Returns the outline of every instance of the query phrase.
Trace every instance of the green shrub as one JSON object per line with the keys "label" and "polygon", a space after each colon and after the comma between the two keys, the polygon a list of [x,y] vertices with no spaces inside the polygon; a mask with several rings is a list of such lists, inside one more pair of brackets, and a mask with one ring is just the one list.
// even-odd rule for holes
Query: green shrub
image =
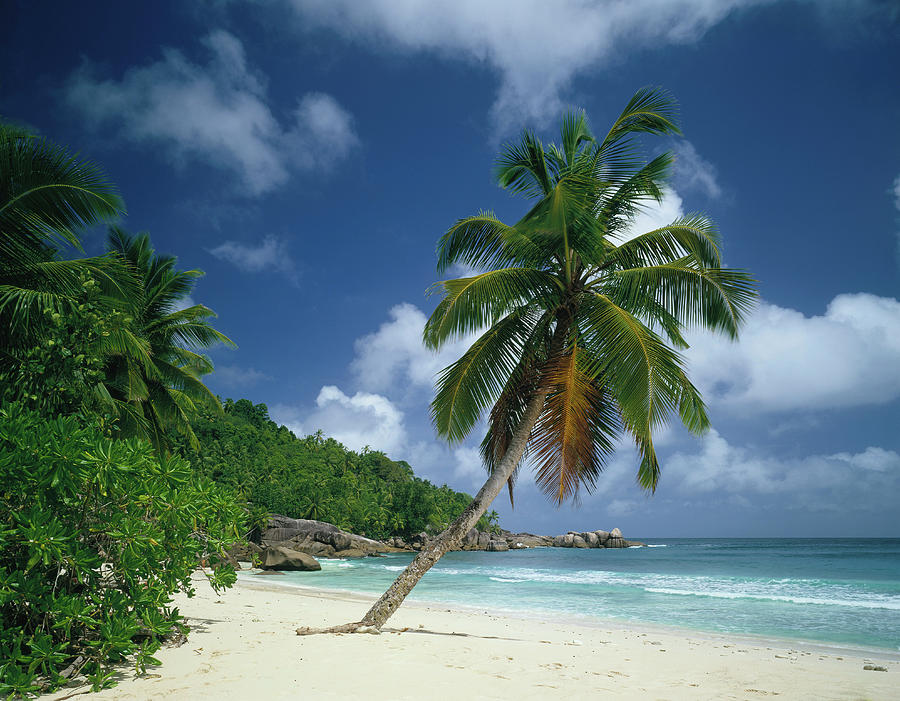
{"label": "green shrub", "polygon": [[170,606],[172,593],[183,590],[192,596],[191,575],[202,559],[216,566],[207,577],[216,591],[235,583],[234,569],[220,565],[222,551],[240,538],[245,511],[230,492],[193,473],[185,460],[177,457],[159,459],[146,441],[113,439],[104,435],[97,419],[73,416],[50,419],[12,403],[0,407],[0,694],[15,696],[54,689],[74,674],[86,675],[96,690],[111,685],[111,665],[130,659],[138,673],[157,661],[153,656],[165,636],[185,628],[177,609]]}

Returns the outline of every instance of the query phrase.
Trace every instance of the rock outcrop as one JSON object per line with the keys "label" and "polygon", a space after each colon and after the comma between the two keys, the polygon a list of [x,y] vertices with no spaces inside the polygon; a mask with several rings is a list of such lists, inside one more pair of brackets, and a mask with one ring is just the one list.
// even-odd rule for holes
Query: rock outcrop
{"label": "rock outcrop", "polygon": [[272,515],[269,520],[267,528],[260,533],[260,544],[265,547],[278,545],[318,557],[344,557],[343,553],[348,553],[346,557],[356,557],[394,551],[393,547],[384,543],[344,531],[329,523],[305,519],[295,519],[280,515]]}
{"label": "rock outcrop", "polygon": [[264,552],[261,564],[262,570],[293,571],[316,571],[321,570],[321,566],[315,558],[303,552],[280,546],[268,547]]}
{"label": "rock outcrop", "polygon": [[611,531],[598,530],[590,532],[579,532],[571,531],[564,535],[559,535],[552,538],[551,544],[555,547],[584,548],[622,548],[636,546],[642,546],[646,544],[636,541],[625,540],[619,528],[615,528]]}
{"label": "rock outcrop", "polygon": [[[422,551],[436,536],[422,531],[406,540],[397,535],[382,542],[344,531],[329,523],[305,519],[295,519],[280,515],[272,515],[265,529],[258,534],[257,541],[235,547],[229,554],[238,560],[262,563],[263,569],[313,571],[321,568],[315,558],[358,558],[402,551]],[[501,529],[497,532],[490,533],[471,529],[455,550],[501,552],[539,547],[598,548],[620,548],[645,544],[625,540],[619,528],[608,531],[570,532],[552,537],[525,533],[514,533]]]}

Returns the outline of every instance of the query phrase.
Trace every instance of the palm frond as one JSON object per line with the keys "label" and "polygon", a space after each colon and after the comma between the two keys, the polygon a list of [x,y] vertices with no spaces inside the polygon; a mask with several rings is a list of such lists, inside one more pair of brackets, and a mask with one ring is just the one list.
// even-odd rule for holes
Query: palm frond
{"label": "palm frond", "polygon": [[652,298],[683,324],[699,326],[728,334],[732,338],[736,338],[746,315],[751,311],[757,299],[755,280],[744,270],[698,267],[693,259],[682,259],[666,264],[619,270],[612,272],[615,286],[611,295],[625,307],[639,304],[641,300]]}
{"label": "palm frond", "polygon": [[543,387],[548,393],[542,413],[532,432],[531,455],[536,464],[536,485],[557,504],[576,497],[583,486],[588,492],[592,489],[614,447],[612,438],[619,430],[618,419],[603,395],[601,388],[585,371],[582,350],[574,344],[565,353],[550,361],[545,365],[541,380]]}
{"label": "palm frond", "polygon": [[594,137],[588,126],[586,116],[583,110],[579,110],[563,115],[560,132],[562,151],[566,164],[571,165],[575,163],[578,152],[585,145],[594,142]]}
{"label": "palm frond", "polygon": [[674,221],[670,224],[639,235],[618,245],[608,257],[617,265],[627,268],[666,263],[691,255],[701,266],[717,268],[721,266],[720,238],[717,228],[713,222],[704,215],[696,214],[689,214]]}
{"label": "palm frond", "polygon": [[616,403],[624,428],[635,437],[646,465],[638,474],[643,487],[654,489],[658,476],[658,466],[652,444],[652,433],[681,405],[684,394],[684,362],[678,353],[667,346],[661,338],[632,314],[605,295],[595,294],[583,302],[581,322],[583,330],[583,342],[588,356],[586,373],[598,379]]}
{"label": "palm frond", "polygon": [[614,123],[601,143],[601,148],[614,144],[636,133],[647,133],[661,135],[681,133],[677,123],[677,104],[672,96],[666,91],[658,87],[647,86],[638,90],[630,100]]}
{"label": "palm frond", "polygon": [[439,282],[432,288],[444,291],[444,297],[427,322],[423,334],[425,345],[433,349],[441,347],[447,340],[478,331],[492,324],[503,315],[537,298],[550,298],[556,289],[554,279],[545,272],[528,268],[504,268],[469,277]]}
{"label": "palm frond", "polygon": [[98,166],[70,154],[66,149],[44,140],[27,136],[19,129],[0,124],[0,173],[4,174],[0,195],[0,255],[8,254],[12,241],[52,242],[80,246],[77,231],[119,217],[124,211],[124,205],[115,188]]}
{"label": "palm frond", "polygon": [[452,264],[461,263],[480,269],[506,267],[541,259],[530,240],[514,227],[503,224],[491,211],[482,211],[475,216],[461,219],[440,238],[437,247],[438,262],[437,267],[439,273],[444,273]]}
{"label": "palm frond", "polygon": [[503,148],[494,170],[495,176],[501,187],[532,197],[540,197],[546,195],[552,187],[544,150],[540,141],[532,131],[525,131],[518,144],[508,144]]}
{"label": "palm frond", "polygon": [[492,404],[516,367],[520,351],[531,335],[535,321],[534,314],[526,308],[520,308],[498,321],[479,337],[460,359],[443,370],[437,378],[435,397],[431,404],[432,419],[438,433],[451,442],[460,442],[466,437],[485,409]]}
{"label": "palm frond", "polygon": [[[489,474],[496,470],[508,451],[511,442],[540,383],[541,369],[548,355],[552,340],[551,326],[554,318],[552,313],[544,313],[535,325],[528,340],[524,344],[517,364],[504,386],[490,411],[487,430],[480,449],[484,464]],[[519,468],[518,464],[508,479],[509,502],[514,506],[514,488]],[[528,445],[519,463],[527,458]]]}

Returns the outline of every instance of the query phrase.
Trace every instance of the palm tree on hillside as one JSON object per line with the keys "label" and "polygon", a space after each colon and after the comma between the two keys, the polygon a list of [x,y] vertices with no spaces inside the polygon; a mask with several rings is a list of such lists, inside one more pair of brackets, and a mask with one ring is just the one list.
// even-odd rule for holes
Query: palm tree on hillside
{"label": "palm tree on hillside", "polygon": [[148,437],[159,451],[171,446],[169,432],[181,433],[193,446],[198,445],[189,421],[203,408],[220,414],[222,409],[218,399],[203,383],[201,377],[213,371],[211,359],[195,351],[220,343],[234,347],[234,343],[226,336],[212,327],[209,320],[217,315],[211,310],[199,304],[183,307],[197,279],[204,274],[199,270],[176,270],[177,258],[155,253],[147,233],[133,236],[116,227],[111,227],[108,239],[108,249],[127,263],[137,284],[138,293],[122,296],[120,303],[133,319],[135,336],[143,342],[143,352],[111,354],[107,362],[107,383],[111,396],[137,409],[138,420],[129,422],[124,415],[120,420],[124,432]]}
{"label": "palm tree on hillside", "polygon": [[689,431],[700,433],[710,426],[704,403],[685,372],[683,328],[692,324],[735,337],[757,294],[748,273],[722,268],[719,237],[713,222],[701,215],[688,215],[658,229],[633,236],[629,227],[642,206],[661,199],[673,157],[666,153],[645,164],[637,151],[636,134],[678,134],[673,99],[657,89],[638,90],[603,139],[594,138],[581,112],[563,118],[559,144],[544,145],[529,131],[502,152],[495,169],[500,186],[533,199],[531,207],[518,223],[507,226],[488,211],[457,222],[438,242],[438,272],[460,263],[485,272],[436,284],[443,297],[424,328],[424,342],[435,350],[452,339],[483,331],[468,350],[438,376],[431,414],[438,433],[452,442],[462,441],[488,409],[488,430],[481,447],[489,478],[463,514],[421,552],[360,621],[326,630],[339,631],[379,630],[427,570],[464,537],[506,484],[511,489],[525,455],[536,470],[536,483],[556,505],[578,496],[580,489],[591,490],[622,435],[634,439],[640,458],[636,479],[643,488],[654,491],[661,474],[652,435],[676,411]]}

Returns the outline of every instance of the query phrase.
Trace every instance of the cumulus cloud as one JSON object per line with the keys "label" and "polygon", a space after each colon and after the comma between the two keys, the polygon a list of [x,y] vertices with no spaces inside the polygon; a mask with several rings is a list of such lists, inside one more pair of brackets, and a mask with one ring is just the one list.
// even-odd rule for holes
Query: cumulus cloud
{"label": "cumulus cloud", "polygon": [[240,388],[251,386],[273,378],[267,374],[253,368],[243,368],[231,365],[216,365],[214,373],[212,377],[220,383],[226,386]]}
{"label": "cumulus cloud", "polygon": [[173,312],[182,311],[196,305],[197,303],[192,296],[188,295],[174,302],[172,310]]}
{"label": "cumulus cloud", "polygon": [[637,500],[625,499],[615,499],[610,502],[606,508],[606,513],[611,516],[616,517],[627,515],[632,513],[638,509],[641,505]]}
{"label": "cumulus cloud", "polygon": [[455,449],[453,454],[454,460],[454,477],[468,482],[474,485],[480,486],[485,480],[487,476],[479,448],[464,446]]}
{"label": "cumulus cloud", "polygon": [[407,443],[404,415],[391,401],[382,395],[360,392],[350,396],[335,386],[329,385],[322,387],[316,400],[316,406],[310,411],[304,411],[300,408],[286,405],[276,405],[270,408],[270,414],[276,422],[284,424],[297,436],[304,436],[321,429],[326,435],[334,438],[350,449],[358,451],[367,446],[395,456]]}
{"label": "cumulus cloud", "polygon": [[164,48],[161,61],[128,69],[119,80],[99,78],[97,69],[88,62],[72,74],[65,88],[66,102],[95,127],[112,127],[112,133],[125,140],[156,146],[176,165],[197,161],[232,172],[249,195],[258,195],[285,184],[292,170],[326,170],[346,155],[358,142],[350,115],[329,95],[311,92],[299,99],[291,122],[283,125],[273,114],[267,102],[265,77],[249,65],[241,42],[227,31],[215,30],[202,40],[210,58],[204,66],[192,62],[177,49]]}
{"label": "cumulus cloud", "polygon": [[258,273],[268,269],[285,274],[292,280],[296,282],[296,266],[286,247],[285,243],[272,235],[268,235],[257,245],[245,244],[233,241],[226,241],[218,246],[208,250],[212,255],[234,265],[243,272],[252,273]]}
{"label": "cumulus cloud", "polygon": [[604,67],[624,54],[648,46],[695,43],[710,28],[736,10],[768,0],[586,0],[496,0],[487,4],[479,0],[456,0],[452,2],[373,0],[285,0],[296,12],[305,28],[328,27],[349,40],[406,53],[427,52],[489,68],[499,76],[499,91],[492,109],[493,120],[501,131],[520,125],[523,119],[540,126],[560,114],[566,90],[577,75]]}
{"label": "cumulus cloud", "polygon": [[[790,496],[795,505],[811,509],[835,509],[845,500],[866,495],[895,494],[900,484],[900,456],[895,451],[871,446],[857,453],[848,452],[783,459],[772,457],[759,450],[733,445],[714,430],[703,439],[700,452],[696,454],[677,453],[666,460],[666,481],[672,480],[678,490],[692,494],[719,492],[742,494],[746,496],[782,494]],[[824,492],[832,496],[817,503],[813,497]]]}
{"label": "cumulus cloud", "polygon": [[[894,205],[897,210],[900,211],[900,175],[898,175],[893,184],[893,188],[892,192],[894,200]],[[899,266],[900,264],[900,231],[897,232],[897,260]]]}
{"label": "cumulus cloud", "polygon": [[751,315],[737,344],[718,336],[696,334],[688,339],[693,347],[686,352],[691,366],[691,376],[709,400],[741,411],[784,412],[796,410],[813,411],[886,403],[900,396],[900,300],[862,293],[837,295],[829,304],[823,316],[807,316],[795,310],[763,302]]}
{"label": "cumulus cloud", "polygon": [[699,154],[693,144],[685,139],[676,143],[674,150],[676,158],[674,174],[675,181],[679,188],[685,191],[696,191],[714,199],[721,196],[722,190],[718,182],[716,168]]}
{"label": "cumulus cloud", "polygon": [[474,336],[447,345],[437,353],[426,348],[422,341],[422,333],[426,320],[425,314],[417,307],[406,302],[393,307],[389,312],[390,319],[381,325],[377,331],[362,337],[355,342],[356,353],[351,368],[360,386],[368,391],[384,391],[398,386],[431,387],[439,371],[460,357],[474,340]]}
{"label": "cumulus cloud", "polygon": [[641,210],[635,217],[622,237],[616,237],[615,243],[620,244],[642,234],[672,223],[676,219],[684,215],[683,201],[681,197],[674,189],[665,188],[660,202],[651,201],[644,204]]}

